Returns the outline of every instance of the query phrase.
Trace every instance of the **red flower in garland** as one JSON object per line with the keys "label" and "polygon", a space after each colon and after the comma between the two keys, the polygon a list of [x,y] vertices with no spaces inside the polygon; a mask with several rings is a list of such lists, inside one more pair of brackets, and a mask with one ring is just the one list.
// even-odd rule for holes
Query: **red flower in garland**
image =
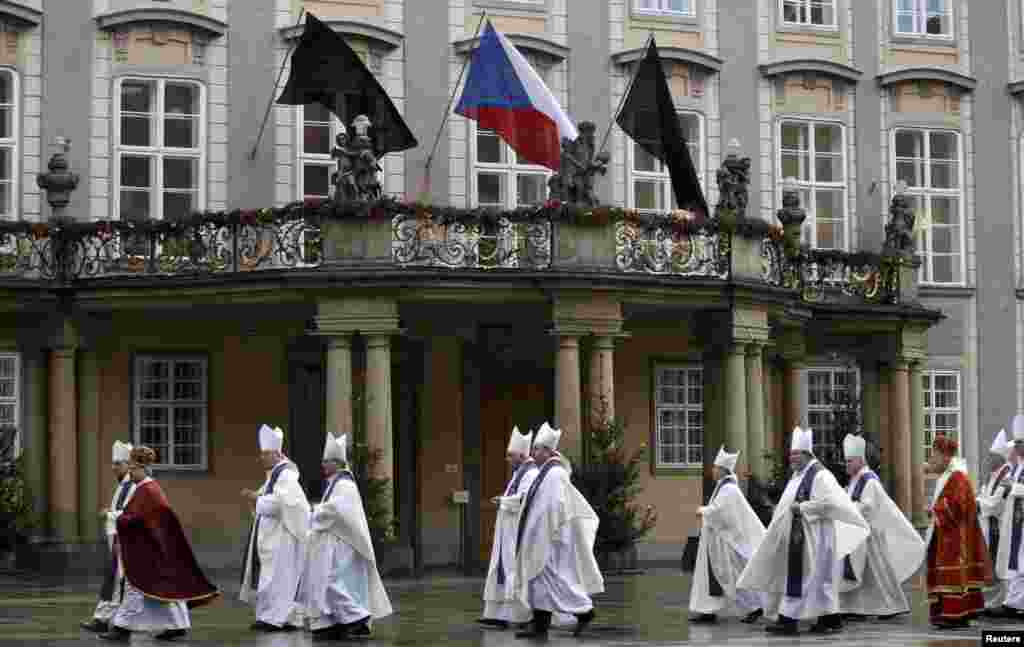
{"label": "red flower in garland", "polygon": [[561,201],[557,199],[550,199],[544,204],[544,208],[550,210],[559,209],[562,205]]}
{"label": "red flower in garland", "polygon": [[108,241],[112,238],[113,230],[111,223],[102,221],[97,224],[97,236],[104,242]]}
{"label": "red flower in garland", "polygon": [[307,198],[303,200],[303,205],[305,209],[314,210],[318,209],[325,201],[324,199],[320,198]]}
{"label": "red flower in garland", "polygon": [[239,218],[241,224],[247,226],[251,226],[256,224],[257,218],[257,212],[254,210],[241,210]]}
{"label": "red flower in garland", "polygon": [[384,219],[387,217],[387,213],[384,208],[378,205],[375,205],[369,208],[368,214],[368,218],[377,220],[380,219]]}
{"label": "red flower in garland", "polygon": [[47,238],[49,235],[49,228],[47,224],[43,223],[36,223],[31,226],[31,232],[33,236],[37,239]]}

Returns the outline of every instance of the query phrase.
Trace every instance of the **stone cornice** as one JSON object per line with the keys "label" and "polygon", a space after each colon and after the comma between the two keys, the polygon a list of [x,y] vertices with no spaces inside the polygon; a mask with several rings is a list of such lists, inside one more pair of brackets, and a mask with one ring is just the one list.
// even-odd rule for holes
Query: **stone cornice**
{"label": "stone cornice", "polygon": [[219,37],[225,35],[228,25],[224,22],[203,14],[174,8],[145,7],[118,11],[102,14],[95,17],[98,27],[103,30],[110,30],[125,25],[143,22],[167,22],[185,25],[212,37]]}
{"label": "stone cornice", "polygon": [[[724,62],[722,59],[698,50],[676,47],[658,47],[658,53],[661,59],[698,66],[708,72],[719,72]],[[638,48],[617,52],[611,56],[612,62],[617,65],[624,65],[636,62],[642,59],[646,53],[646,48]]]}
{"label": "stone cornice", "polygon": [[399,326],[399,321],[397,317],[362,316],[314,316],[312,325],[307,332],[313,336],[328,336],[347,335],[358,333],[365,336],[388,335],[400,335],[404,333],[404,329]]}
{"label": "stone cornice", "polygon": [[[391,51],[401,46],[404,40],[404,34],[366,22],[341,19],[329,19],[322,21],[336,32],[341,34],[365,38],[384,50]],[[286,40],[292,40],[300,38],[306,28],[302,25],[296,26],[292,25],[279,30],[281,37]]]}
{"label": "stone cornice", "polygon": [[763,76],[770,77],[797,72],[813,72],[839,78],[854,84],[858,82],[863,75],[863,72],[853,67],[822,59],[793,59],[795,60],[778,61],[771,63],[760,65],[759,68]]}
{"label": "stone cornice", "polygon": [[[570,48],[551,40],[532,34],[506,33],[505,36],[519,49],[538,53],[560,62],[569,56]],[[453,42],[453,47],[456,53],[462,55],[467,55],[476,49],[480,38],[471,38]]]}
{"label": "stone cornice", "polygon": [[907,67],[877,75],[877,79],[880,86],[885,87],[899,82],[908,81],[927,80],[938,81],[956,86],[965,91],[973,91],[977,85],[977,80],[973,77],[968,76],[948,69],[935,67],[920,66],[918,67]]}
{"label": "stone cornice", "polygon": [[41,22],[43,15],[43,11],[14,0],[0,0],[0,16],[13,21],[18,26],[24,28],[37,26]]}

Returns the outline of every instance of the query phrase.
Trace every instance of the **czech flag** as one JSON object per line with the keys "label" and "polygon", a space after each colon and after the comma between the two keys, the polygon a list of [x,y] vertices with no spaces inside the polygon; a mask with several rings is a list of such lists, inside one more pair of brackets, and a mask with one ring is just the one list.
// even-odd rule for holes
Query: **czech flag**
{"label": "czech flag", "polygon": [[495,131],[508,145],[529,162],[543,166],[557,172],[560,167],[561,139],[577,140],[578,131],[536,71],[504,35],[496,31],[489,20],[473,54],[468,77],[455,113],[478,122],[479,127]]}

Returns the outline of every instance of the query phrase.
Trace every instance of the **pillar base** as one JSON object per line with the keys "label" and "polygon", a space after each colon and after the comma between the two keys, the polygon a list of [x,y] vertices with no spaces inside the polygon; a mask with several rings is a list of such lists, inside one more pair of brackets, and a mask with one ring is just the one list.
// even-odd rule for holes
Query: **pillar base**
{"label": "pillar base", "polygon": [[399,543],[388,543],[374,546],[378,570],[382,577],[409,577],[414,575],[414,554],[411,546]]}
{"label": "pillar base", "polygon": [[31,537],[27,543],[17,546],[15,554],[15,566],[17,570],[47,575],[93,575],[102,573],[107,565],[107,546],[99,542],[68,541],[51,537]]}

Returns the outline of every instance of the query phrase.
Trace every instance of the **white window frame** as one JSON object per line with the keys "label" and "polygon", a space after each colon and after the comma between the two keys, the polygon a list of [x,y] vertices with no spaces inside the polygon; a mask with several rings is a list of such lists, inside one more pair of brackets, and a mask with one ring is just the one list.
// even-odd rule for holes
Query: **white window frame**
{"label": "white window frame", "polygon": [[666,8],[669,0],[653,0],[660,6],[656,8],[642,7],[639,0],[633,0],[633,4],[634,12],[639,15],[673,16],[684,17],[696,17],[696,4],[697,0],[686,0],[688,9],[684,11],[679,11]]}
{"label": "white window frame", "polygon": [[[533,164],[518,164],[514,161],[518,154],[498,135],[505,157],[509,162],[503,163],[479,162],[477,136],[480,131],[477,126],[475,121],[469,121],[472,162],[471,185],[471,204],[474,208],[479,207],[478,177],[480,173],[502,174],[505,199],[504,204],[497,208],[512,210],[519,207],[516,182],[516,178],[520,175],[543,175],[545,179],[545,187],[553,174],[551,170],[545,167]],[[545,200],[550,196],[546,193]]]}
{"label": "white window frame", "polygon": [[[197,160],[197,187],[195,211],[205,210],[207,190],[208,121],[207,89],[204,83],[194,79],[170,76],[129,75],[115,78],[112,102],[113,135],[112,186],[112,220],[120,220],[121,184],[121,160],[124,155],[135,155],[156,158],[153,168],[150,219],[164,220],[163,205],[164,182],[162,161],[165,157],[176,158],[191,158]],[[155,110],[152,114],[155,121],[154,140],[161,145],[144,147],[121,144],[121,88],[125,81],[156,82],[157,86]],[[195,86],[199,90],[198,104],[200,108],[196,148],[176,148],[164,146],[165,104],[165,87],[169,83]]]}
{"label": "white window frame", "polygon": [[[696,362],[656,362],[654,366],[654,378],[653,383],[654,391],[651,395],[654,415],[654,435],[652,446],[655,456],[654,469],[679,469],[699,467],[703,466],[705,445],[707,441],[707,422],[704,409],[705,391],[703,380],[703,365]],[[686,393],[687,403],[664,403],[660,402],[662,385],[660,379],[661,371],[666,370],[685,371],[688,384],[691,373],[697,373],[700,378],[701,388],[701,401],[699,405],[689,401],[689,388],[674,386],[676,393]],[[687,459],[681,462],[663,462],[662,457],[662,428],[661,415],[663,411],[685,412],[686,425],[684,431],[685,443],[673,443],[673,447],[681,447]],[[699,411],[701,418],[701,433],[702,441],[696,462],[689,459],[693,447],[689,441],[689,412]]]}
{"label": "white window frame", "polygon": [[931,34],[926,32],[927,10],[927,0],[912,0],[914,4],[913,12],[915,28],[921,30],[907,32],[899,31],[899,0],[891,0],[892,14],[893,34],[897,36],[908,36],[918,38],[924,38],[940,40],[953,40],[955,32],[953,0],[942,0],[945,4],[944,15],[948,15],[949,33],[945,34]]}
{"label": "white window frame", "polygon": [[7,74],[10,79],[12,104],[0,104],[0,107],[7,107],[11,110],[10,136],[6,138],[0,138],[0,148],[10,150],[11,175],[9,185],[10,210],[6,218],[0,214],[0,218],[7,220],[19,220],[21,212],[21,194],[20,190],[21,156],[20,138],[21,132],[21,107],[22,101],[20,83],[20,76],[15,69],[8,67],[0,67],[0,74]]}
{"label": "white window frame", "polygon": [[[930,456],[932,443],[934,436],[934,418],[936,414],[957,415],[956,439],[959,447],[957,455],[962,456],[963,410],[963,388],[960,370],[935,369],[921,371],[923,401],[919,403],[923,410],[924,429],[923,430],[926,461]],[[957,407],[935,407],[935,380],[936,376],[951,376],[956,378]],[[929,407],[925,404],[930,400],[933,405]],[[930,386],[925,388],[926,377]],[[945,390],[941,392],[949,392]]]}
{"label": "white window frame", "polygon": [[[838,29],[838,0],[778,0],[778,12],[780,24],[786,27],[794,27],[834,31]],[[810,21],[811,11],[812,6],[818,4],[831,6],[832,23],[817,24]],[[808,18],[808,22],[794,21],[789,21],[785,19],[785,12],[784,7],[787,2],[796,4]]]}
{"label": "white window frame", "polygon": [[[895,143],[897,133],[903,131],[914,131],[922,133],[925,149],[922,160],[924,166],[923,177],[928,185],[931,181],[930,134],[934,132],[955,134],[957,147],[957,189],[907,186],[906,195],[922,198],[924,215],[928,227],[926,240],[922,240],[920,235],[915,234],[917,253],[923,262],[919,274],[921,284],[952,286],[966,286],[966,262],[965,189],[963,136],[959,131],[937,128],[902,126],[890,130],[890,186],[894,187],[897,180],[897,159]],[[957,199],[958,213],[959,240],[960,280],[951,282],[937,282],[933,280],[932,230],[934,223],[931,217],[931,197],[953,197]]]}
{"label": "white window frame", "polygon": [[[816,202],[817,198],[816,189],[840,190],[841,196],[843,231],[843,251],[849,250],[851,229],[849,206],[849,192],[848,183],[849,173],[846,125],[840,122],[811,119],[780,117],[775,124],[776,204],[781,207],[784,182],[782,160],[783,155],[782,138],[782,129],[784,124],[795,124],[806,125],[810,127],[807,153],[810,158],[810,181],[795,178],[797,187],[802,191],[807,191],[811,201],[805,202],[801,196],[801,206],[805,211],[807,216],[801,231],[801,241],[818,249]],[[839,127],[841,135],[840,149],[843,174],[843,182],[825,182],[817,181],[815,159],[816,155],[814,129],[820,126]]]}
{"label": "white window frame", "polygon": [[[22,376],[21,369],[21,361],[20,354],[15,352],[2,352],[0,355],[0,361],[12,360],[14,364],[13,377],[13,395],[5,397],[0,397],[0,405],[12,405],[13,410],[12,419],[8,424],[16,429],[13,448],[15,457],[19,456],[21,452],[21,438],[23,431],[21,428],[21,380]],[[4,425],[0,420],[0,426]]]}
{"label": "white window frame", "polygon": [[[204,355],[152,353],[135,355],[133,361],[132,388],[132,436],[134,444],[142,444],[141,429],[142,424],[141,411],[143,407],[165,407],[172,410],[177,406],[193,408],[201,408],[199,440],[199,448],[200,462],[196,464],[177,464],[166,462],[174,458],[174,443],[173,414],[169,412],[168,421],[167,452],[161,452],[153,468],[171,471],[207,471],[209,463],[209,359]],[[175,362],[199,362],[203,372],[200,389],[201,400],[177,401],[173,400],[174,386],[174,366]],[[161,401],[143,401],[141,396],[143,368],[146,362],[170,362],[168,382],[170,399]]]}
{"label": "white window frame", "polygon": [[814,431],[814,452],[817,457],[823,459],[827,457],[818,449],[826,446],[829,452],[838,453],[839,459],[842,459],[842,452],[835,445],[820,441],[826,440],[825,435],[825,430],[811,421],[811,413],[828,415],[829,425],[833,424],[832,415],[835,404],[829,404],[811,405],[811,373],[829,373],[829,392],[833,395],[838,392],[835,378],[837,374],[852,375],[856,383],[854,398],[860,398],[862,393],[862,378],[858,367],[820,365],[808,367],[804,372],[804,397],[805,408],[804,415],[806,425]]}
{"label": "white window frame", "polygon": [[[635,169],[637,143],[630,139],[627,148],[627,184],[626,188],[627,196],[627,203],[631,208],[635,208],[636,202],[635,182],[639,180],[660,182],[660,187],[662,194],[662,204],[666,206],[659,211],[664,213],[672,210],[671,206],[675,198],[668,169],[659,160],[658,164],[662,167],[660,171],[639,171]],[[706,163],[707,148],[706,119],[703,113],[691,110],[677,110],[677,115],[697,116],[699,136],[697,144],[699,155],[693,155],[693,145],[688,142],[692,160],[696,169],[702,192],[707,196]],[[638,211],[656,213],[660,210],[638,209]]]}

